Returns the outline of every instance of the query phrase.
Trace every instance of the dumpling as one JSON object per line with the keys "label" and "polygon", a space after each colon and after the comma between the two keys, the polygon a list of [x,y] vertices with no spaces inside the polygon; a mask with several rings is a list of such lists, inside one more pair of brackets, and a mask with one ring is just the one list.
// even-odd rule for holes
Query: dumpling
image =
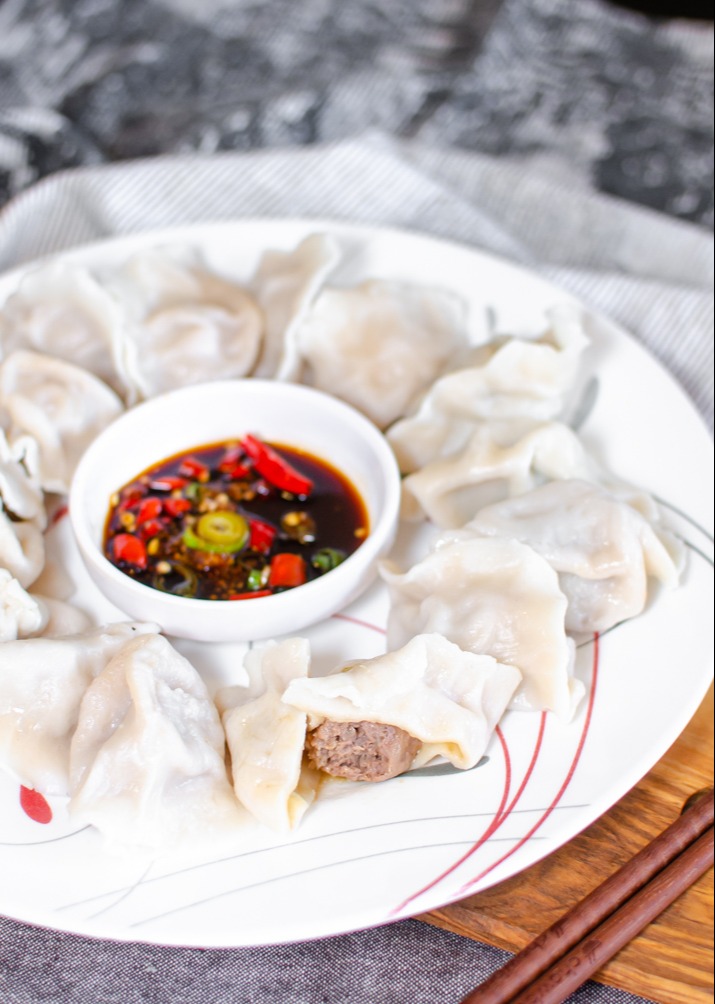
{"label": "dumpling", "polygon": [[12,520],[0,506],[0,568],[6,569],[25,588],[29,587],[38,577],[42,571],[45,561],[45,547],[44,538],[39,525],[31,520],[22,521]]}
{"label": "dumpling", "polygon": [[101,430],[123,411],[122,401],[108,386],[86,371],[64,361],[34,352],[20,350],[13,353],[0,364],[0,400],[10,419],[10,427],[7,437],[13,450],[21,440],[24,448],[23,464],[44,491],[66,492],[81,454]]}
{"label": "dumpling", "polygon": [[433,461],[420,470],[407,476],[403,482],[403,516],[414,519],[424,515],[442,528],[459,528],[484,506],[525,492],[547,480],[589,476],[595,469],[576,434],[563,424],[553,422],[541,425],[514,442],[501,443],[488,424],[476,427],[464,448],[454,456]]}
{"label": "dumpling", "polygon": [[340,259],[339,247],[334,238],[328,235],[314,234],[304,239],[295,249],[287,252],[274,250],[265,252],[250,286],[266,318],[259,361],[252,375],[256,377],[284,380],[297,380],[300,374],[301,362],[296,342],[298,329],[324,282]]}
{"label": "dumpling", "polygon": [[28,271],[3,307],[4,333],[0,334],[0,360],[18,349],[27,349],[60,358],[92,373],[110,385],[119,386],[115,364],[123,318],[119,306],[86,268],[57,259]]}
{"label": "dumpling", "polygon": [[206,843],[239,825],[240,811],[230,785],[225,764],[225,739],[217,711],[198,672],[162,635],[152,634],[136,638],[120,649],[90,684],[83,697],[70,749],[70,816],[75,822],[95,825],[112,846],[130,845],[168,851],[178,847]]}
{"label": "dumpling", "polygon": [[386,433],[403,473],[411,473],[436,460],[452,456],[465,447],[476,428],[488,422],[491,430],[501,439],[516,440],[539,423],[557,418],[564,412],[575,384],[584,351],[588,344],[580,312],[570,306],[561,305],[548,312],[550,327],[539,339],[531,339],[502,336],[472,350],[434,383],[421,400],[415,413],[396,422]]}
{"label": "dumpling", "polygon": [[[365,661],[353,663],[325,677],[295,679],[289,683],[283,696],[283,703],[308,714],[313,730],[326,721],[340,723],[378,723],[402,730],[417,741],[412,767],[442,755],[459,768],[467,769],[475,765],[481,757],[521,678],[519,671],[488,656],[467,652],[438,634],[422,634],[413,638],[401,648]],[[355,750],[355,756],[362,756],[362,750]]]}
{"label": "dumpling", "polygon": [[467,338],[462,301],[447,292],[395,282],[372,280],[355,287],[326,289],[321,292],[298,332],[298,347],[306,365],[305,380],[319,389],[341,398],[363,412],[383,429],[411,409],[415,400],[445,367],[448,361],[465,346]]}
{"label": "dumpling", "polygon": [[131,401],[201,382],[242,377],[249,373],[257,360],[262,338],[263,318],[259,307],[247,291],[219,277],[184,253],[155,248],[136,255],[119,271],[106,279],[106,283],[123,307],[127,317],[118,364]]}
{"label": "dumpling", "polygon": [[553,308],[548,312],[549,328],[539,339],[502,337],[475,351],[468,365],[439,379],[429,393],[436,410],[458,416],[490,420],[527,418],[536,421],[552,420],[562,412],[579,370],[582,355],[589,342],[584,330],[580,310],[565,304]]}
{"label": "dumpling", "polygon": [[250,651],[243,662],[250,681],[247,686],[226,688],[218,696],[230,754],[234,790],[241,803],[261,822],[274,830],[289,831],[297,825],[314,797],[317,778],[312,771],[302,769],[303,753],[306,734],[306,714],[281,702],[283,693],[291,681],[306,678],[310,667],[309,641],[301,638],[291,638],[279,643],[272,641]]}
{"label": "dumpling", "polygon": [[0,762],[24,783],[46,794],[67,794],[69,789],[69,745],[78,720],[80,702],[91,680],[119,650],[138,634],[158,631],[154,625],[119,623],[62,639],[33,638],[5,642],[0,649]]}
{"label": "dumpling", "polygon": [[666,531],[653,525],[631,506],[598,486],[579,480],[566,480],[545,485],[519,497],[484,508],[465,526],[465,533],[492,538],[515,538],[529,545],[558,572],[560,587],[567,598],[566,628],[576,632],[602,632],[617,623],[641,613],[648,599],[648,578],[653,577],[669,588],[677,586],[683,553],[674,537]]}
{"label": "dumpling", "polygon": [[[49,620],[49,610],[40,600],[29,595],[16,578],[6,569],[0,567],[0,643],[40,634]],[[0,652],[0,665],[3,659]]]}
{"label": "dumpling", "polygon": [[0,507],[20,520],[32,520],[40,529],[44,529],[47,521],[43,493],[38,483],[30,477],[22,463],[14,455],[2,429],[0,427]]}
{"label": "dumpling", "polygon": [[390,604],[387,629],[388,648],[398,648],[415,634],[437,632],[471,653],[492,655],[496,660],[516,667],[524,677],[511,705],[518,708],[552,711],[568,720],[583,693],[583,686],[572,678],[575,649],[565,630],[566,598],[560,590],[557,575],[550,565],[531,548],[515,540],[468,538],[447,540],[404,573],[390,561],[381,562],[380,573],[388,587]]}

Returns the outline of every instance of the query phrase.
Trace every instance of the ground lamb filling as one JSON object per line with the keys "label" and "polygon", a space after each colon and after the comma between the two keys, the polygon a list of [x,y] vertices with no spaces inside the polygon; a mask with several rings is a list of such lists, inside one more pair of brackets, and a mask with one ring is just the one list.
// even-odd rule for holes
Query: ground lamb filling
{"label": "ground lamb filling", "polygon": [[309,762],[318,769],[332,776],[355,781],[379,781],[389,779],[409,769],[422,743],[398,727],[365,721],[341,723],[327,720],[307,734],[305,749]]}

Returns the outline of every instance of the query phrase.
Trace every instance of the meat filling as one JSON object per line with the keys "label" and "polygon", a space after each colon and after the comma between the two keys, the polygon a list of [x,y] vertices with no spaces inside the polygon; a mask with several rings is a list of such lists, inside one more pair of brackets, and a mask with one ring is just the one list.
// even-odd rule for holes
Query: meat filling
{"label": "meat filling", "polygon": [[333,776],[354,781],[379,781],[391,778],[407,770],[421,746],[421,742],[398,727],[364,721],[344,723],[326,721],[307,734],[305,749],[309,762],[318,769]]}

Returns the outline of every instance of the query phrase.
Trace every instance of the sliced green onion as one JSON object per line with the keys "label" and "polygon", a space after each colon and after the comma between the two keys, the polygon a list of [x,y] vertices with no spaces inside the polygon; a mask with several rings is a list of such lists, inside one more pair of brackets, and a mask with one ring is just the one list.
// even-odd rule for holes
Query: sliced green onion
{"label": "sliced green onion", "polygon": [[347,556],[345,552],[341,550],[332,548],[323,548],[315,553],[311,558],[311,562],[312,566],[322,572],[326,572],[332,570],[344,561]]}

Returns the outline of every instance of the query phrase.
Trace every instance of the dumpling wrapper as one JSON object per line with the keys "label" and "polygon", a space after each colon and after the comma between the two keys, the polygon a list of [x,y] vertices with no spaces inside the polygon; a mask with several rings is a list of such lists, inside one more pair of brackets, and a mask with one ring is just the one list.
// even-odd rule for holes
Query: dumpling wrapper
{"label": "dumpling wrapper", "polygon": [[88,371],[118,390],[119,384],[115,362],[118,353],[122,324],[122,313],[118,304],[85,267],[56,259],[32,269],[23,276],[16,291],[8,299],[2,309],[4,324],[0,330],[0,360],[21,348],[56,357]]}
{"label": "dumpling wrapper", "polygon": [[666,531],[653,525],[630,505],[601,488],[580,480],[566,480],[545,485],[519,497],[484,508],[464,528],[465,533],[492,538],[514,538],[530,545],[558,572],[560,587],[567,598],[566,628],[578,632],[603,632],[617,623],[640,614],[645,607],[648,596],[648,578],[653,577],[670,589],[677,587],[684,554],[676,539]]}
{"label": "dumpling wrapper", "polygon": [[32,477],[44,491],[66,493],[81,455],[97,434],[124,410],[121,400],[108,386],[88,372],[62,360],[30,351],[17,350],[0,363],[0,400],[10,419],[10,429],[7,435],[11,448],[16,451],[21,444],[24,453],[23,462]]}
{"label": "dumpling wrapper", "polygon": [[[17,579],[6,569],[0,567],[0,643],[40,634],[49,621],[49,610],[37,598],[30,596]],[[2,655],[0,651],[0,665],[2,665]]]}
{"label": "dumpling wrapper", "polygon": [[380,574],[388,587],[390,603],[387,630],[388,648],[398,648],[416,633],[438,632],[468,652],[491,655],[501,662],[517,667],[524,677],[512,701],[512,707],[530,710],[549,710],[568,721],[584,693],[583,685],[572,677],[575,652],[573,641],[565,633],[566,598],[559,588],[558,577],[547,561],[526,545],[514,540],[470,538],[446,541],[404,573],[390,560],[379,563]]}
{"label": "dumpling wrapper", "polygon": [[442,528],[460,528],[484,506],[524,493],[548,480],[588,476],[594,468],[577,435],[564,424],[554,422],[541,425],[515,441],[504,444],[492,432],[488,424],[476,427],[465,447],[454,456],[433,461],[403,480],[403,517],[413,519],[425,516]]}
{"label": "dumpling wrapper", "polygon": [[158,631],[158,627],[148,624],[117,623],[60,639],[34,638],[5,642],[0,648],[0,762],[25,784],[49,795],[66,795],[69,790],[69,754],[70,742],[78,721],[80,703],[89,684],[119,650],[139,634]]}
{"label": "dumpling wrapper", "polygon": [[416,399],[444,368],[450,359],[467,344],[463,302],[445,291],[395,282],[372,280],[355,287],[323,289],[298,332],[298,346],[306,367],[306,382],[347,402],[365,414],[383,429],[409,411]]}
{"label": "dumpling wrapper", "polygon": [[218,693],[217,702],[221,709],[230,754],[234,789],[239,800],[260,822],[274,830],[286,832],[296,827],[315,796],[318,777],[316,773],[302,763],[306,732],[306,714],[281,702],[283,693],[292,681],[306,677],[310,667],[310,650],[308,641],[301,638],[290,638],[281,642],[272,641],[251,650],[245,658],[244,665],[249,677],[248,686],[226,688]]}
{"label": "dumpling wrapper", "polygon": [[503,337],[475,351],[470,364],[439,379],[431,389],[430,396],[436,409],[453,415],[490,420],[526,418],[536,421],[545,421],[557,417],[563,410],[578,373],[583,353],[590,342],[584,331],[581,310],[563,303],[548,311],[549,328],[537,339]]}
{"label": "dumpling wrapper", "polygon": [[23,588],[27,588],[40,576],[45,563],[45,543],[41,528],[33,520],[19,521],[12,520],[0,505],[0,567],[10,572]]}
{"label": "dumpling wrapper", "polygon": [[41,530],[45,529],[47,522],[43,493],[38,483],[29,475],[21,462],[15,458],[2,428],[0,428],[0,506],[21,520],[32,520]]}
{"label": "dumpling wrapper", "polygon": [[465,447],[476,430],[486,422],[502,443],[514,442],[537,424],[556,419],[564,413],[580,370],[583,352],[589,344],[580,311],[568,305],[559,305],[547,313],[550,326],[539,339],[502,336],[472,350],[434,383],[422,398],[416,411],[397,422],[388,430],[387,436],[403,473],[409,474],[434,461],[453,456]]}
{"label": "dumpling wrapper", "polygon": [[521,678],[519,670],[486,655],[477,655],[463,650],[438,633],[417,635],[401,648],[362,662],[357,662],[328,676],[293,680],[284,691],[283,703],[306,713],[314,727],[325,720],[340,722],[372,722],[401,728],[423,744],[412,766],[418,766],[442,755],[458,768],[469,769],[479,761]]}
{"label": "dumpling wrapper", "polygon": [[287,252],[272,250],[264,253],[250,286],[263,312],[265,320],[263,339],[259,359],[252,376],[282,380],[296,380],[300,377],[301,360],[297,342],[297,332],[306,314],[325,281],[340,260],[340,251],[337,241],[329,235],[313,234],[304,239],[295,249]]}
{"label": "dumpling wrapper", "polygon": [[263,316],[253,297],[244,289],[212,273],[187,250],[162,249],[156,248],[136,254],[116,273],[107,277],[106,284],[122,305],[126,319],[118,365],[131,402],[197,383],[244,377],[251,371],[257,359],[263,332]]}
{"label": "dumpling wrapper", "polygon": [[241,826],[241,813],[229,782],[225,762],[225,739],[218,713],[198,672],[162,635],[154,634],[141,636],[123,647],[91,682],[80,704],[77,727],[70,746],[70,816],[75,822],[93,825],[103,834],[109,846],[118,849],[129,846],[168,852],[209,843]]}
{"label": "dumpling wrapper", "polygon": [[[38,636],[54,638],[81,633],[89,628],[91,621],[85,613],[72,605],[63,601],[36,593],[28,593],[7,569],[0,568],[0,643]],[[0,665],[3,659],[0,652]]]}

